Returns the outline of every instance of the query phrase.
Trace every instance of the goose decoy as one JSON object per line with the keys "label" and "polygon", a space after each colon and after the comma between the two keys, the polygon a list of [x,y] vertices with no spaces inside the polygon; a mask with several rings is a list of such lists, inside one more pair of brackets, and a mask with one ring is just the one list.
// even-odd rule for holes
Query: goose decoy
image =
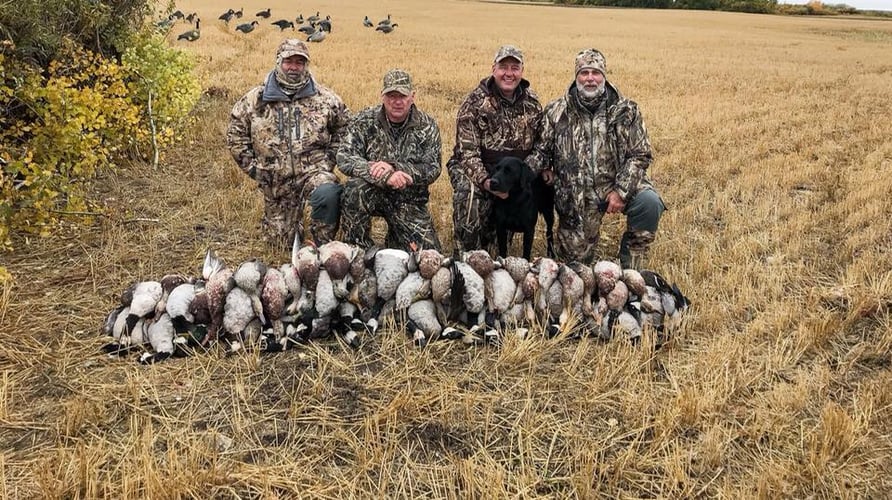
{"label": "goose decoy", "polygon": [[185,17],[184,13],[180,10],[175,10],[170,16],[171,19],[179,19],[181,20],[185,18]]}
{"label": "goose decoy", "polygon": [[240,10],[234,12],[234,16],[239,19],[243,17],[243,8],[238,9]]}
{"label": "goose decoy", "polygon": [[307,18],[307,22],[314,24],[320,20],[321,19],[319,11],[317,11],[315,15],[310,16]]}
{"label": "goose decoy", "polygon": [[238,25],[236,28],[237,31],[240,31],[246,34],[249,33],[254,30],[255,26],[258,25],[258,21],[255,20],[250,23],[246,23]]}
{"label": "goose decoy", "polygon": [[299,14],[295,21],[298,24],[302,24],[304,21],[302,14]]}
{"label": "goose decoy", "polygon": [[283,19],[270,23],[280,28],[280,32],[287,28],[290,27],[293,31],[294,27],[294,23],[290,21]]}
{"label": "goose decoy", "polygon": [[260,18],[268,19],[271,15],[271,10],[272,9],[268,8],[266,10],[260,11],[255,14],[256,17],[262,17]]}
{"label": "goose decoy", "polygon": [[195,23],[196,19],[198,19],[197,13],[193,12],[186,16],[185,20],[190,23],[190,24]]}
{"label": "goose decoy", "polygon": [[321,42],[326,38],[327,32],[323,30],[319,30],[309,35],[307,39],[308,42],[313,42],[317,43]]}
{"label": "goose decoy", "polygon": [[378,26],[385,25],[390,25],[391,23],[391,15],[389,14],[388,13],[386,18],[381,20],[378,22]]}
{"label": "goose decoy", "polygon": [[177,40],[185,40],[189,42],[194,42],[200,38],[200,19],[195,19],[195,28],[191,30],[187,31],[183,33],[178,36]]}
{"label": "goose decoy", "polygon": [[330,20],[330,15],[327,15],[325,19],[318,21],[317,25],[319,26],[319,30],[321,31],[325,31],[330,33],[332,29],[331,18]]}
{"label": "goose decoy", "polygon": [[376,28],[376,31],[380,31],[385,34],[388,34],[395,30],[393,29],[398,26],[397,22],[392,24],[388,24],[380,25]]}
{"label": "goose decoy", "polygon": [[231,8],[218,17],[219,20],[223,20],[224,22],[228,24],[231,19],[235,16],[235,11]]}
{"label": "goose decoy", "polygon": [[164,19],[160,20],[155,23],[155,26],[158,30],[166,32],[170,30],[174,22],[172,18],[169,17]]}
{"label": "goose decoy", "polygon": [[363,21],[363,25],[366,27],[372,27],[373,25],[372,21],[367,17],[369,16],[365,16]]}
{"label": "goose decoy", "polygon": [[309,25],[306,25],[302,26],[297,30],[307,35],[311,35],[316,32],[315,26],[307,24]]}

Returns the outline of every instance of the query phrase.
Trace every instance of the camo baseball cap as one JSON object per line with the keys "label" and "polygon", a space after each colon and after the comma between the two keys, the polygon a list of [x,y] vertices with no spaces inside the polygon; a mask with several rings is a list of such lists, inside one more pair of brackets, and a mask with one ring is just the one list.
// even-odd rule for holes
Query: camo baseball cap
{"label": "camo baseball cap", "polygon": [[511,57],[523,64],[523,54],[521,50],[516,47],[512,45],[504,45],[499,48],[495,55],[493,63],[496,64],[503,60],[503,59]]}
{"label": "camo baseball cap", "polygon": [[606,60],[603,54],[599,51],[593,48],[580,51],[576,56],[575,61],[576,75],[583,69],[594,69],[606,76]]}
{"label": "camo baseball cap", "polygon": [[390,69],[385,75],[383,81],[382,95],[390,92],[395,91],[407,96],[412,94],[413,90],[413,85],[409,73],[401,69]]}
{"label": "camo baseball cap", "polygon": [[295,55],[299,55],[304,57],[308,61],[310,60],[309,51],[306,43],[298,39],[292,39],[285,39],[279,46],[276,53],[277,59],[281,60]]}

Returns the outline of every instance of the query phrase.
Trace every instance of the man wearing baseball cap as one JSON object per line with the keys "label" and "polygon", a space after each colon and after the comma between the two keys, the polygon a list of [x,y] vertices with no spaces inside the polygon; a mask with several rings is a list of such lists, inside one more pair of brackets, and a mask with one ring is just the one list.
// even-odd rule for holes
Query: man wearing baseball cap
{"label": "man wearing baseball cap", "polygon": [[[289,248],[296,239],[300,242],[309,237],[318,245],[334,239],[339,223],[339,198],[342,189],[334,172],[337,149],[349,119],[348,110],[339,96],[330,89],[316,82],[308,68],[311,60],[307,44],[298,39],[286,39],[277,47],[275,68],[266,76],[264,83],[252,89],[234,104],[227,134],[228,147],[238,166],[255,181],[264,196],[265,206],[261,224],[264,240],[275,246]],[[309,236],[304,232],[305,214],[309,204],[310,211]]]}
{"label": "man wearing baseball cap", "polygon": [[636,103],[624,97],[607,79],[606,58],[597,49],[584,49],[575,56],[575,79],[566,93],[546,106],[540,139],[527,161],[532,169],[553,169],[555,193],[555,207],[559,217],[556,245],[557,256],[563,260],[593,263],[600,258],[597,249],[602,214],[625,214],[627,225],[620,244],[619,259],[624,268],[640,268],[650,245],[654,240],[660,218],[665,207],[647,174],[647,170],[653,160],[651,147],[641,114]]}
{"label": "man wearing baseball cap", "polygon": [[348,176],[342,201],[344,241],[367,249],[375,244],[371,237],[371,216],[382,216],[389,226],[384,246],[409,250],[413,243],[421,248],[441,249],[429,208],[429,187],[440,175],[441,137],[434,118],[415,107],[415,89],[410,74],[403,69],[391,69],[384,75],[381,96],[381,104],[364,109],[351,122],[337,155],[339,169]]}
{"label": "man wearing baseball cap", "polygon": [[509,156],[525,159],[530,152],[541,127],[542,107],[537,96],[530,88],[530,83],[523,78],[524,56],[520,49],[512,45],[502,45],[494,55],[491,76],[481,80],[477,87],[465,98],[457,114],[455,147],[447,166],[453,190],[453,253],[477,249],[491,250],[495,240],[495,228],[492,219],[492,201],[495,196],[506,197],[507,193],[497,193],[490,189],[489,179],[494,166],[504,157]]}

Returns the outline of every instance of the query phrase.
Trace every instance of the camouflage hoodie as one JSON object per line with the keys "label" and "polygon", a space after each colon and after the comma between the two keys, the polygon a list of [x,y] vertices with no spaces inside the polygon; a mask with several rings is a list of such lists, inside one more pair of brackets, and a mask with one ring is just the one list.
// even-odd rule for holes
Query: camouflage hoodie
{"label": "camouflage hoodie", "polygon": [[440,156],[441,152],[441,140],[438,127],[434,119],[413,105],[405,124],[398,129],[391,126],[385,115],[382,104],[364,109],[354,117],[340,146],[337,156],[338,168],[347,176],[360,178],[372,184],[385,187],[386,179],[374,179],[369,172],[369,161],[386,161],[399,170],[409,174],[413,179],[412,185],[398,192],[398,197],[401,201],[414,202],[426,202],[430,196],[428,186],[438,178],[441,172]]}
{"label": "camouflage hoodie", "polygon": [[306,86],[291,98],[283,92],[277,82],[274,71],[267,76],[265,83],[252,89],[234,105],[227,134],[227,143],[231,154],[242,170],[254,177],[253,169],[274,171],[282,177],[293,177],[317,171],[332,171],[341,136],[349,118],[348,110],[340,98],[332,90],[316,83],[312,76]]}
{"label": "camouflage hoodie", "polygon": [[480,188],[489,175],[490,169],[504,156],[526,157],[532,149],[541,126],[542,107],[536,94],[530,88],[530,83],[522,78],[517,90],[517,98],[512,102],[502,97],[492,76],[482,80],[476,89],[469,94],[458,111],[456,129],[456,141],[452,156],[448,163],[449,176],[454,189],[469,188],[468,179]]}
{"label": "camouflage hoodie", "polygon": [[615,190],[626,201],[638,191],[653,188],[646,171],[652,161],[652,150],[642,118],[636,103],[624,97],[607,81],[602,113],[594,113],[583,106],[578,100],[574,81],[568,93],[548,104],[545,109],[541,137],[527,162],[536,171],[550,167],[555,171],[556,209],[563,220],[572,225],[580,224],[587,213],[596,208],[598,202],[605,199],[610,190]]}

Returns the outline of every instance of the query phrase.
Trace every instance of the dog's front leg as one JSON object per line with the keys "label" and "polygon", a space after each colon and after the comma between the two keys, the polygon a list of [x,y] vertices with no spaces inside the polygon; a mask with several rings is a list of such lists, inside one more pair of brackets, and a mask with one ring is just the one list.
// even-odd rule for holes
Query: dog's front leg
{"label": "dog's front leg", "polygon": [[525,230],[523,234],[523,257],[529,261],[531,259],[531,255],[534,237],[535,231],[535,224]]}
{"label": "dog's front leg", "polygon": [[496,231],[497,233],[498,252],[500,257],[508,257],[508,232],[506,228],[502,227],[497,227]]}

